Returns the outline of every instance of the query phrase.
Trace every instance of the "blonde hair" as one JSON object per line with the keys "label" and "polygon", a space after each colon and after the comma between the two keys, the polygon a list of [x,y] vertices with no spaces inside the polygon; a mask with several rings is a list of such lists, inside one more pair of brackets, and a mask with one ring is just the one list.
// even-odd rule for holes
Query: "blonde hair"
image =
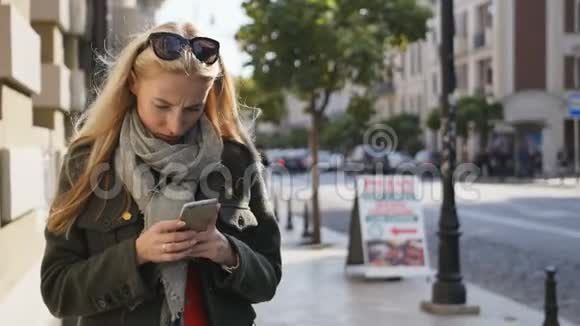
{"label": "blonde hair", "polygon": [[[70,189],[65,189],[57,195],[51,206],[47,226],[49,231],[58,234],[64,233],[78,215],[93,191],[90,179],[91,175],[100,164],[110,161],[117,146],[122,122],[127,111],[136,104],[134,96],[130,91],[129,86],[132,70],[138,78],[155,68],[171,72],[193,74],[214,81],[208,95],[204,112],[218,133],[223,137],[233,139],[240,142],[246,142],[248,138],[241,126],[233,78],[225,70],[220,58],[216,64],[208,66],[199,62],[189,50],[177,60],[167,61],[159,59],[147,42],[149,35],[154,32],[171,32],[179,34],[189,39],[199,35],[199,31],[190,23],[166,23],[134,37],[120,53],[107,70],[107,74],[97,97],[75,125],[76,133],[71,143],[69,153],[73,153],[76,146],[91,145],[90,154],[77,180],[73,180]],[[67,166],[61,170],[66,174]],[[60,175],[61,179],[68,176]],[[65,159],[64,165],[69,164]]]}

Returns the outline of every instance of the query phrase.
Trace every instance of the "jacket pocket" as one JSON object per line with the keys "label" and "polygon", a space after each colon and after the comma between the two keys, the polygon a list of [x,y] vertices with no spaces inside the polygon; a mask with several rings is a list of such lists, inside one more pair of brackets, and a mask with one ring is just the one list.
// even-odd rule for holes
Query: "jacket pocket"
{"label": "jacket pocket", "polygon": [[143,217],[134,203],[128,210],[119,209],[116,207],[107,205],[102,209],[89,205],[85,211],[79,216],[76,222],[77,227],[85,231],[86,239],[88,248],[91,255],[102,252],[108,247],[127,239],[138,236],[143,227]]}

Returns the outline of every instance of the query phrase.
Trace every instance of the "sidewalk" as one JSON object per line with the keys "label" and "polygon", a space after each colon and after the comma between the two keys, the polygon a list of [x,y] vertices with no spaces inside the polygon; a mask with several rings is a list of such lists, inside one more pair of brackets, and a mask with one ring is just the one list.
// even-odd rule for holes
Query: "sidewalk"
{"label": "sidewalk", "polygon": [[[491,326],[523,326],[542,325],[544,320],[543,313],[533,310],[504,297],[497,295],[473,285],[467,283],[468,304],[481,306],[480,316],[444,317],[433,316],[422,312],[419,307],[420,302],[431,297],[431,283],[424,278],[410,279],[399,281],[369,281],[350,279],[344,273],[347,242],[347,236],[323,228],[323,242],[331,245],[321,249],[315,249],[300,245],[301,219],[296,219],[295,230],[289,233],[283,230],[283,258],[284,266],[282,282],[274,299],[270,302],[257,305],[256,309],[258,314],[257,325],[279,326],[310,325],[323,326],[362,325]],[[561,319],[559,325],[568,326],[574,325]]]}
{"label": "sidewalk", "polygon": [[567,176],[563,178],[557,177],[547,177],[549,178],[541,177],[527,178],[507,177],[503,178],[495,177],[479,177],[476,182],[478,184],[495,184],[518,185],[529,185],[546,186],[560,188],[576,188],[580,189],[580,179],[572,176]]}
{"label": "sidewalk", "polygon": [[1,260],[0,277],[0,325],[10,326],[15,325],[46,326],[55,326],[60,325],[60,321],[52,316],[44,304],[40,292],[40,261],[44,248],[44,238],[43,234],[44,224],[42,212],[34,211],[0,229],[0,256]]}

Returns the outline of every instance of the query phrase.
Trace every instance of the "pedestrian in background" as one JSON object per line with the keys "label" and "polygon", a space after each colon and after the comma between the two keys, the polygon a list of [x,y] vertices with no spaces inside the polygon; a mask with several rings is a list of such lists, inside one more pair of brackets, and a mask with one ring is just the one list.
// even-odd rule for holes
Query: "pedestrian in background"
{"label": "pedestrian in background", "polygon": [[[80,317],[80,325],[125,325],[154,326],[181,325],[210,326],[252,325],[256,316],[251,304],[271,300],[281,279],[280,235],[262,179],[260,157],[239,119],[233,80],[223,67],[217,40],[203,37],[193,25],[168,23],[137,36],[125,47],[109,70],[101,92],[90,108],[63,162],[57,195],[52,204],[45,233],[46,247],[41,268],[41,292],[47,307],[56,317]],[[217,197],[221,206],[216,223],[203,232],[188,231],[178,217],[184,202]]]}

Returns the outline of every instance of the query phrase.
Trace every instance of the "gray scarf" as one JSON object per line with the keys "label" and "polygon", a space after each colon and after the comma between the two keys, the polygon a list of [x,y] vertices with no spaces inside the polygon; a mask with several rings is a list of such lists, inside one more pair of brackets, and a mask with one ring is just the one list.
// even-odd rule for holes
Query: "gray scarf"
{"label": "gray scarf", "polygon": [[[202,171],[220,163],[223,144],[222,140],[204,113],[197,124],[185,135],[183,143],[171,145],[153,136],[143,125],[136,110],[133,109],[125,115],[120,134],[119,145],[115,153],[114,162],[115,170],[143,213],[145,221],[144,231],[159,221],[177,218],[184,203],[194,200]],[[167,326],[182,314],[184,305],[185,288],[187,277],[187,261],[156,264],[166,293],[161,315],[161,326]],[[158,178],[154,177],[153,171],[157,172]]]}

